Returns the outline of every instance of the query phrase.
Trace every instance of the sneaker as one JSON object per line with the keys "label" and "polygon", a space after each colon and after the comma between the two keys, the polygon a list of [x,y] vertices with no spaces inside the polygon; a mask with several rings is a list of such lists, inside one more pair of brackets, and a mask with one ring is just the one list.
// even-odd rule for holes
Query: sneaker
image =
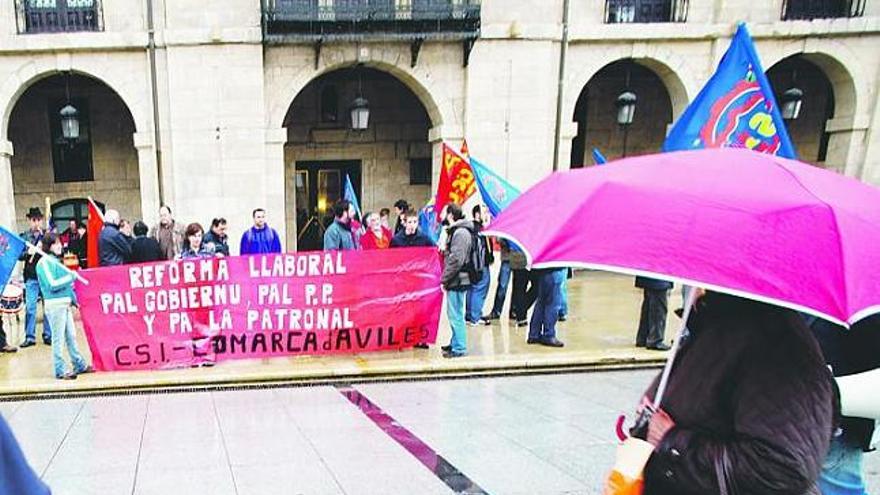
{"label": "sneaker", "polygon": [[481,319],[477,321],[476,325],[486,326],[490,326],[492,322],[484,318],[481,318]]}
{"label": "sneaker", "polygon": [[1,348],[0,349],[0,353],[13,353],[17,352],[18,349],[16,347],[8,345],[6,345]]}
{"label": "sneaker", "polygon": [[43,340],[44,345],[51,346],[52,340],[51,342],[51,338],[45,338],[45,337],[41,340]]}
{"label": "sneaker", "polygon": [[86,374],[90,374],[95,372],[94,367],[90,365],[88,366],[82,370],[76,372],[77,375]]}
{"label": "sneaker", "polygon": [[528,320],[519,320],[516,322],[516,326],[519,327],[525,327],[529,325],[529,324]]}
{"label": "sneaker", "polygon": [[469,320],[466,320],[466,326],[471,327],[473,327],[477,325],[477,323]]}
{"label": "sneaker", "polygon": [[646,349],[650,350],[659,351],[669,351],[671,348],[671,346],[662,342],[659,343],[651,346],[646,346]]}
{"label": "sneaker", "polygon": [[535,344],[539,344],[541,343],[540,339],[538,339],[528,338],[526,342],[526,343],[530,345]]}
{"label": "sneaker", "polygon": [[462,352],[454,352],[450,350],[451,351],[445,352],[443,353],[443,357],[446,358],[457,358],[466,356],[466,353]]}
{"label": "sneaker", "polygon": [[22,349],[30,347],[35,346],[35,341],[31,340],[25,340],[20,346]]}
{"label": "sneaker", "polygon": [[429,349],[429,345],[425,343],[418,343],[413,346],[413,347],[417,349]]}
{"label": "sneaker", "polygon": [[56,376],[57,379],[62,380],[75,380],[78,376],[74,373],[65,373],[65,374],[58,376]]}
{"label": "sneaker", "polygon": [[550,347],[559,348],[564,347],[564,343],[555,338],[551,339],[542,340],[539,344]]}

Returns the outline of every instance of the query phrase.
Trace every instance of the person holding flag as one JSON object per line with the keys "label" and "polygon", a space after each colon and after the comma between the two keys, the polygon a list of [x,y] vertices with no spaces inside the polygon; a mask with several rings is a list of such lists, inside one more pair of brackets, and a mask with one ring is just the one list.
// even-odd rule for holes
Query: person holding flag
{"label": "person holding flag", "polygon": [[[25,247],[24,241],[14,234],[0,226],[0,289],[5,288]],[[3,326],[3,321],[0,317],[0,352],[5,353],[10,353],[17,352],[17,348],[8,344],[6,335]]]}
{"label": "person holding flag", "polygon": [[[41,296],[41,289],[38,281],[36,267],[41,257],[34,247],[30,247],[22,253],[19,260],[24,262],[23,275],[25,286],[25,302],[26,306],[25,321],[25,341],[19,346],[23,348],[33,347],[36,343],[36,331],[37,303]],[[39,207],[31,207],[26,216],[29,223],[29,230],[21,233],[20,238],[34,246],[39,245],[47,231],[43,228],[43,214]],[[51,345],[51,331],[49,319],[44,316],[43,323],[42,339],[45,345]]]}

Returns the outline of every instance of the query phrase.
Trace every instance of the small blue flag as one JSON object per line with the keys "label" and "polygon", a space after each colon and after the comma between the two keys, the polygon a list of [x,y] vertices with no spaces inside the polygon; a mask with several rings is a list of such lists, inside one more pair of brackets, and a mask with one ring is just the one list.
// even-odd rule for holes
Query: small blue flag
{"label": "small blue flag", "polygon": [[362,219],[362,215],[360,207],[353,187],[348,174],[346,174],[344,190],[344,199],[349,201],[354,207],[357,215],[359,219]]}
{"label": "small blue flag", "polygon": [[497,216],[522,193],[503,178],[471,156],[470,163],[480,193],[492,216]]}
{"label": "small blue flag", "polygon": [[9,279],[21,254],[25,248],[25,241],[15,234],[0,226],[0,292]]}
{"label": "small blue flag", "polygon": [[789,158],[796,158],[796,154],[780,112],[771,86],[764,72],[745,24],[740,23],[729,47],[716,71],[676,123],[663,145],[663,151],[670,151],[726,147],[738,147]]}
{"label": "small blue flag", "polygon": [[599,149],[594,147],[591,152],[593,160],[596,165],[602,165],[607,163],[607,159],[601,152]]}
{"label": "small blue flag", "polygon": [[419,210],[419,228],[421,232],[431,238],[434,244],[436,245],[439,239],[441,228],[441,226],[437,219],[435,211],[435,198],[432,197],[426,205]]}

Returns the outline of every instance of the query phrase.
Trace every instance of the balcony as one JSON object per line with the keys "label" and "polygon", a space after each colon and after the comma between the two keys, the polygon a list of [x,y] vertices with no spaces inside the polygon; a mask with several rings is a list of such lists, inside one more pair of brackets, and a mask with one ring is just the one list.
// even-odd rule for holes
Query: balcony
{"label": "balcony", "polygon": [[366,39],[422,41],[428,39],[465,40],[478,38],[480,28],[480,0],[265,0],[263,14],[265,38],[267,42],[340,41],[360,41]]}
{"label": "balcony", "polygon": [[626,23],[654,23],[677,22],[686,22],[688,11],[688,0],[606,0],[605,9],[605,22],[609,24]]}
{"label": "balcony", "polygon": [[57,33],[91,31],[103,31],[100,0],[15,0],[18,32],[22,34]]}
{"label": "balcony", "polygon": [[783,0],[781,20],[807,20],[831,18],[847,18],[860,17],[864,15],[866,0]]}

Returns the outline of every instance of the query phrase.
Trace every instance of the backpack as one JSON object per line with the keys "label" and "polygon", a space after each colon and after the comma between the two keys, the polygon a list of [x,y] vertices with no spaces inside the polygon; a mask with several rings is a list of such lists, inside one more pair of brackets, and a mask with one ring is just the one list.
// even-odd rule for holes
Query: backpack
{"label": "backpack", "polygon": [[451,245],[452,239],[456,230],[464,228],[469,232],[471,239],[467,260],[463,266],[460,272],[466,272],[471,283],[475,284],[480,280],[482,271],[487,267],[487,251],[484,238],[481,237],[478,232],[464,227],[458,227],[451,230],[449,236],[449,244]]}

